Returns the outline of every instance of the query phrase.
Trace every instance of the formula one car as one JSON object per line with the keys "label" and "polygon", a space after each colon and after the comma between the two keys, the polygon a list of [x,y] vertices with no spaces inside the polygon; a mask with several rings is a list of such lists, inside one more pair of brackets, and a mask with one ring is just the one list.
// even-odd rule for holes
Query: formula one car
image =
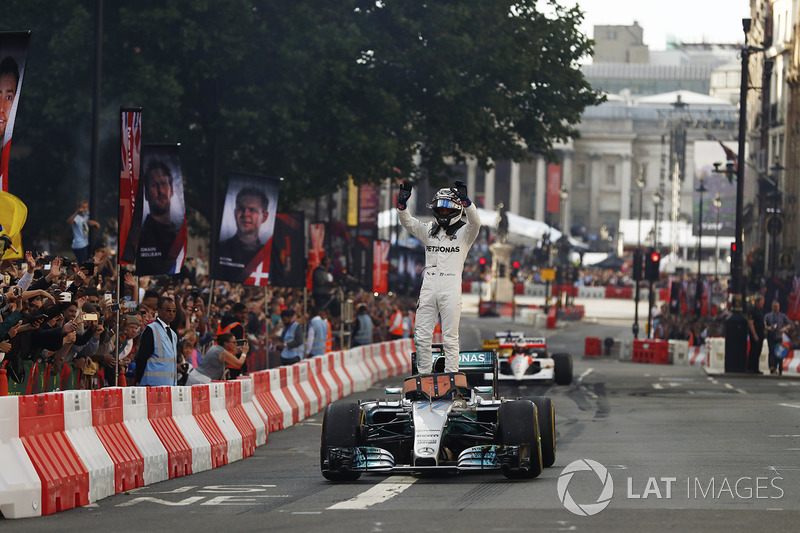
{"label": "formula one car", "polygon": [[[357,402],[337,402],[327,406],[323,418],[321,438],[321,472],[330,481],[350,481],[358,479],[364,472],[385,473],[408,472],[451,472],[500,470],[506,477],[514,479],[534,478],[555,462],[555,413],[552,401],[547,397],[535,397],[531,400],[509,400],[496,398],[497,359],[493,351],[460,352],[459,372],[413,375],[405,380],[402,388],[386,388],[387,395],[403,395],[397,400],[364,400]],[[493,386],[468,388],[467,373],[493,374]],[[443,359],[440,354],[434,354],[435,360],[435,369]]]}
{"label": "formula one car", "polygon": [[[573,374],[572,355],[565,353],[559,353],[548,355],[546,341],[543,337],[526,337],[523,332],[505,331],[495,332],[496,339],[483,341],[483,350],[496,350],[499,366],[499,372],[498,379],[519,381],[528,380],[536,380],[550,382],[554,382],[559,385],[567,385],[572,382]],[[491,379],[491,375],[485,374],[484,379]]]}

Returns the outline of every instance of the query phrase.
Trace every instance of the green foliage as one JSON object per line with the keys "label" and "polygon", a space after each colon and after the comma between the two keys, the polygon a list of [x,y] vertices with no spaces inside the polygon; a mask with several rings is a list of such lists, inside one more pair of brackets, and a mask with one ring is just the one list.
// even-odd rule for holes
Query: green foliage
{"label": "green foliage", "polygon": [[[576,30],[582,16],[578,10],[559,7],[555,0],[438,0],[434,3],[420,0],[327,0],[323,2],[268,0],[121,0],[104,2],[100,184],[101,218],[116,219],[119,106],[143,106],[144,143],[180,142],[188,206],[211,218],[213,190],[224,191],[224,178],[230,170],[282,177],[281,208],[340,188],[351,175],[357,183],[373,183],[395,175],[437,183],[449,176],[446,161],[461,162],[471,154],[484,169],[494,160],[526,160],[531,152],[553,156],[552,144],[578,135],[575,127],[584,108],[602,101],[579,72],[577,61],[591,52],[591,41]],[[94,3],[65,0],[5,0],[2,30],[33,29],[10,163],[10,189],[30,205],[30,225],[46,230],[43,220],[58,218],[49,230],[64,233],[64,222],[78,197],[88,198],[94,33]]]}

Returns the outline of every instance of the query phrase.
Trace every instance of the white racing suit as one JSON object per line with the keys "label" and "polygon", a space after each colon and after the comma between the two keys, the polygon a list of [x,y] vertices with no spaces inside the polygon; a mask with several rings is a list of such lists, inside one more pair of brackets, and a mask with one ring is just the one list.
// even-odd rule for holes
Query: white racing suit
{"label": "white racing suit", "polygon": [[439,227],[436,222],[423,223],[411,215],[407,209],[398,210],[399,221],[407,231],[425,245],[425,266],[416,315],[415,343],[417,354],[417,365],[419,373],[430,373],[432,369],[431,347],[434,328],[437,321],[437,315],[441,315],[442,337],[445,359],[445,372],[457,372],[459,364],[459,326],[462,306],[461,291],[463,266],[468,253],[480,230],[480,218],[475,204],[470,204],[465,210],[466,223],[460,221],[445,229],[439,228],[435,235],[431,235],[432,230]]}

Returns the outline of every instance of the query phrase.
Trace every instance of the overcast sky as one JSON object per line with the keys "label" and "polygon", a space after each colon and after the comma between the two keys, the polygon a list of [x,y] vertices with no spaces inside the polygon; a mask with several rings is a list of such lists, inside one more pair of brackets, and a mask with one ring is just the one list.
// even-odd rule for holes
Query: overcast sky
{"label": "overcast sky", "polygon": [[589,37],[593,37],[593,26],[598,25],[632,25],[635,20],[643,29],[644,43],[650,46],[650,50],[666,50],[667,35],[672,35],[682,42],[744,43],[744,36],[740,19],[750,17],[749,0],[559,0],[560,4],[570,7],[577,3],[585,14],[583,30]]}

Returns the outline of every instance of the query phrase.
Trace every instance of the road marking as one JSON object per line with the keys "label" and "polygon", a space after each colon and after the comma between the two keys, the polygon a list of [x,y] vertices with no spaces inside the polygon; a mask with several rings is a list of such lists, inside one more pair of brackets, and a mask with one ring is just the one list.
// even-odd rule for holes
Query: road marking
{"label": "road marking", "polygon": [[800,410],[800,404],[796,403],[780,403],[777,405],[782,406],[794,408],[799,408]]}
{"label": "road marking", "polygon": [[773,438],[795,438],[800,437],[800,434],[786,434],[784,435],[774,434],[772,435],[768,435],[768,437]]}
{"label": "road marking", "polygon": [[117,505],[117,507],[123,507],[137,505],[135,504],[146,502],[154,503],[167,506],[185,506],[190,505],[204,499],[204,496],[190,496],[181,501],[175,502],[164,500],[159,498],[145,497],[139,497],[127,502],[122,503]]}
{"label": "road marking", "polygon": [[580,383],[581,382],[582,382],[584,378],[590,374],[593,370],[593,368],[588,368],[579,376],[577,381]]}
{"label": "road marking", "polygon": [[386,501],[400,494],[411,486],[417,479],[412,476],[401,476],[384,481],[376,485],[364,492],[349,500],[337,503],[327,508],[330,510],[337,509],[366,509],[372,506]]}

